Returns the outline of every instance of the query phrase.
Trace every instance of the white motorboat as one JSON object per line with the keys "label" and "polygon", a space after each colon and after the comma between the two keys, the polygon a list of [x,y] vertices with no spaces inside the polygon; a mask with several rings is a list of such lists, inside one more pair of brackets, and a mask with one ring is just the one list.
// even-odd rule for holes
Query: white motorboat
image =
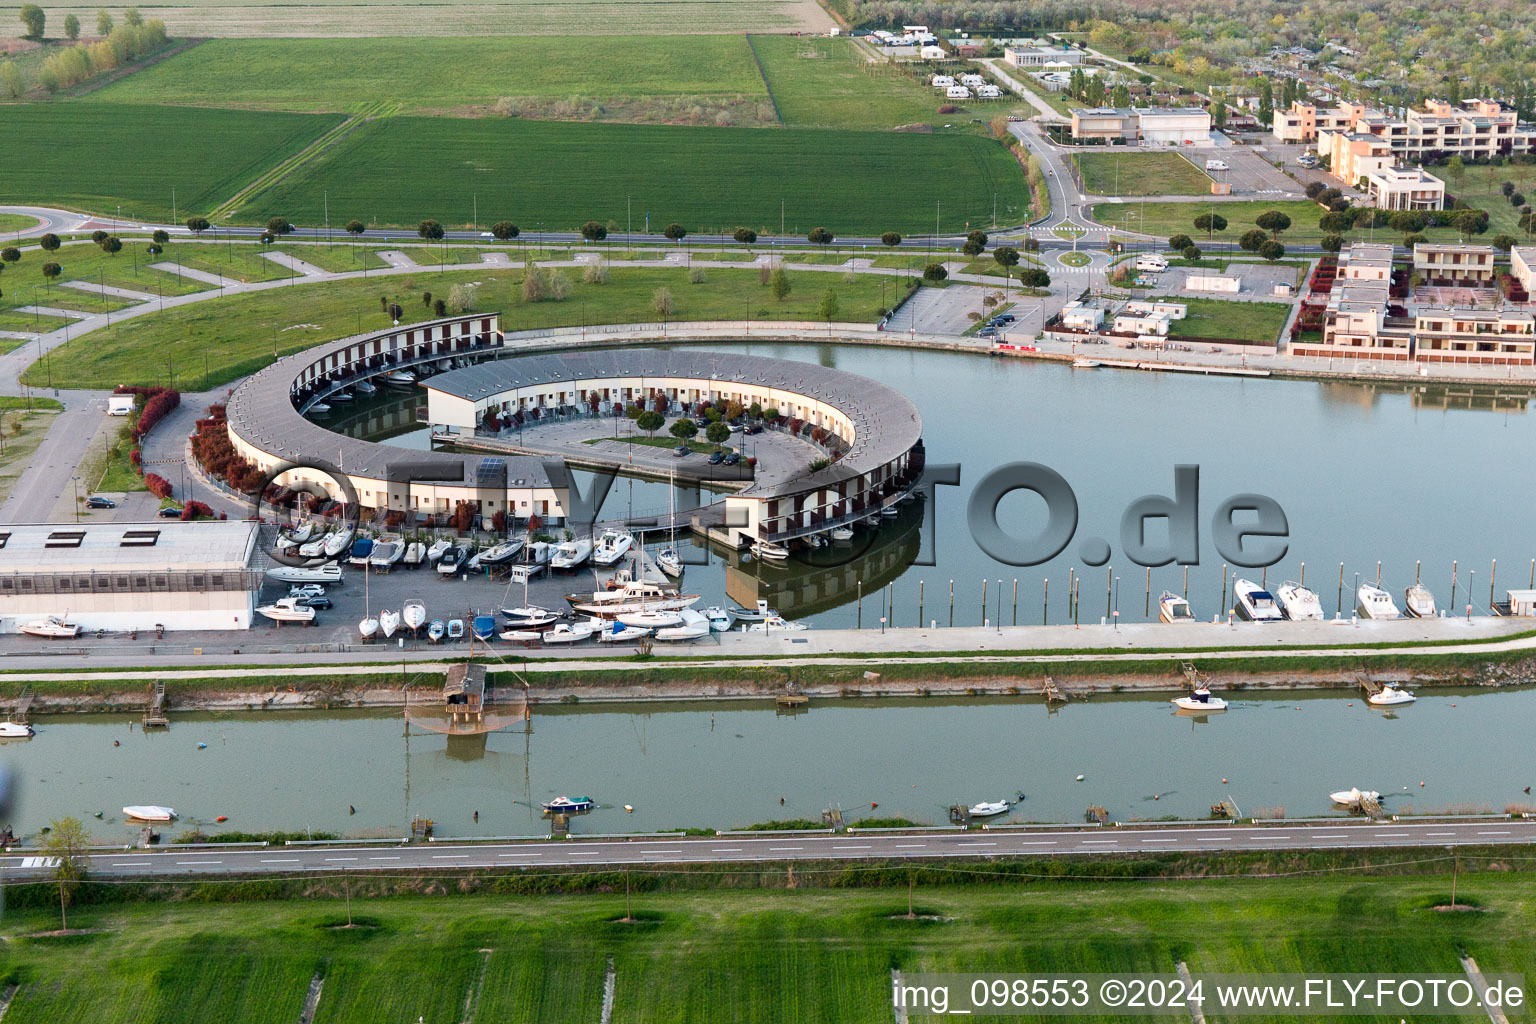
{"label": "white motorboat", "polygon": [[[300,557],[314,559],[322,557],[326,538],[322,536],[311,540],[297,547],[297,552]],[[277,543],[277,547],[281,550],[287,550],[284,538],[280,538]]]}
{"label": "white motorboat", "polygon": [[1379,791],[1364,791],[1352,786],[1349,790],[1331,793],[1330,798],[1333,803],[1353,809],[1358,809],[1365,803],[1378,801],[1380,797]]}
{"label": "white motorboat", "polygon": [[366,640],[371,639],[377,634],[379,627],[379,621],[377,617],[369,615],[360,620],[358,627],[361,637]]}
{"label": "white motorboat", "polygon": [[588,620],[572,623],[558,623],[551,629],[542,634],[542,639],[545,644],[568,643],[573,643],[585,640],[592,636],[602,623]]}
{"label": "white motorboat", "polygon": [[359,395],[370,396],[377,393],[377,387],[368,380],[365,379],[358,382],[354,385],[354,389]]}
{"label": "white motorboat", "polygon": [[623,558],[632,548],[635,539],[629,532],[620,530],[606,530],[599,537],[593,549],[591,557],[595,564],[605,567],[612,566]]}
{"label": "white motorboat", "polygon": [[452,546],[448,540],[444,539],[437,539],[427,548],[426,555],[426,561],[436,564]]}
{"label": "white motorboat", "polygon": [[808,629],[809,625],[803,622],[786,620],[777,614],[770,614],[765,620],[753,624],[746,628],[748,632],[800,631]]}
{"label": "white motorboat", "polygon": [[643,609],[615,615],[615,621],[623,625],[646,629],[656,629],[680,626],[684,622],[683,613],[688,612],[694,614],[691,609],[670,610],[658,609]]}
{"label": "white motorboat", "polygon": [[1171,701],[1178,709],[1186,711],[1203,712],[1225,711],[1228,707],[1228,702],[1221,698],[1214,696],[1209,689],[1203,686],[1198,686],[1192,693],[1175,698]]}
{"label": "white motorboat", "polygon": [[1357,592],[1357,610],[1361,618],[1385,620],[1394,620],[1400,617],[1399,611],[1389,593],[1383,589],[1370,583],[1362,583]]}
{"label": "white motorboat", "polygon": [[255,608],[256,612],[279,623],[288,622],[298,622],[305,623],[312,622],[316,616],[315,608],[299,604],[300,598],[286,597],[279,599],[273,603]]}
{"label": "white motorboat", "polygon": [[519,538],[497,544],[481,552],[475,556],[478,566],[500,565],[511,561],[522,550],[524,542]]}
{"label": "white motorboat", "polygon": [[655,631],[655,638],[659,641],[683,641],[696,639],[708,636],[712,630],[708,619],[703,613],[690,609],[686,609],[679,613],[682,621],[678,626],[660,628]]}
{"label": "white motorboat", "polygon": [[1287,581],[1277,588],[1276,596],[1286,618],[1292,621],[1321,621],[1325,617],[1318,595],[1312,590],[1292,581]]}
{"label": "white motorboat", "polygon": [[586,562],[592,556],[593,546],[592,538],[577,538],[557,545],[550,561],[551,568],[559,570],[574,570]]}
{"label": "white motorboat", "polygon": [[552,625],[562,617],[561,613],[536,606],[526,605],[513,608],[501,608],[501,613],[510,628],[531,629]]}
{"label": "white motorboat", "polygon": [[384,609],[378,614],[380,630],[386,639],[390,638],[398,629],[401,623],[401,617],[399,613],[390,609]]}
{"label": "white motorboat", "polygon": [[402,559],[404,552],[404,546],[401,542],[388,541],[378,543],[374,546],[369,556],[369,565],[376,571],[387,572]]}
{"label": "white motorboat", "polygon": [[1077,369],[1087,369],[1098,368],[1103,365],[1100,361],[1084,357],[1076,357],[1071,364],[1072,368]]}
{"label": "white motorboat", "polygon": [[354,566],[366,568],[376,542],[372,538],[360,537],[354,540],[347,558],[348,563]]}
{"label": "white motorboat", "polygon": [[1383,685],[1380,691],[1367,696],[1368,703],[1374,706],[1392,706],[1413,703],[1416,699],[1414,694],[1394,684],[1388,683]]}
{"label": "white motorboat", "polygon": [[766,600],[758,599],[753,608],[737,607],[729,610],[736,622],[755,623],[764,621],[771,616],[778,614],[773,610],[769,608]]}
{"label": "white motorboat", "polygon": [[156,805],[129,805],[122,808],[124,815],[131,819],[147,822],[169,822],[178,816],[172,808]]}
{"label": "white motorboat", "polygon": [[1432,593],[1421,584],[1417,583],[1406,589],[1404,609],[1408,616],[1419,618],[1434,618],[1437,614],[1436,604]]}
{"label": "white motorboat", "polygon": [[353,541],[353,531],[348,528],[327,534],[322,543],[322,556],[329,558],[335,558],[347,550]]}
{"label": "white motorboat", "polygon": [[340,585],[342,581],[342,570],[340,565],[334,562],[329,562],[318,565],[303,567],[282,565],[273,567],[267,571],[268,578],[285,583],[321,583],[329,585]]}
{"label": "white motorboat", "polygon": [[531,643],[539,641],[543,636],[542,632],[536,630],[516,629],[511,629],[500,632],[499,636],[501,640],[516,643]]}
{"label": "white motorboat", "polygon": [[435,643],[441,642],[445,635],[446,631],[446,627],[444,621],[440,619],[435,619],[427,626],[427,635],[430,642]]}
{"label": "white motorboat", "polygon": [[736,619],[735,612],[720,606],[712,606],[703,610],[703,614],[708,622],[712,630],[716,632],[726,632],[731,629]]}
{"label": "white motorboat", "polygon": [[534,541],[527,545],[524,552],[524,563],[529,566],[540,567],[547,565],[551,561],[554,550],[554,545],[541,541]]}
{"label": "white motorboat", "polygon": [[611,624],[605,623],[597,634],[597,638],[600,643],[621,643],[637,641],[649,635],[653,631],[648,627],[626,625],[615,619]]}
{"label": "white motorboat", "polygon": [[382,375],[383,382],[389,386],[406,388],[414,386],[417,382],[417,375],[407,370],[392,370]]}
{"label": "white motorboat", "polygon": [[426,546],[418,541],[411,541],[405,548],[402,560],[408,566],[419,566],[425,558]]}
{"label": "white motorboat", "polygon": [[1196,621],[1187,599],[1166,590],[1161,594],[1159,601],[1159,621],[1165,623],[1183,623]]}
{"label": "white motorboat", "polygon": [[309,413],[316,415],[328,415],[332,410],[332,406],[324,402],[314,402],[308,409]]}
{"label": "white motorboat", "polygon": [[786,561],[790,555],[789,549],[783,545],[766,541],[756,541],[752,547],[752,554],[758,559],[775,562]]}
{"label": "white motorboat", "polygon": [[676,549],[669,546],[659,550],[655,559],[658,567],[667,575],[673,577],[680,577],[683,572],[683,564]]}
{"label": "white motorboat", "polygon": [[884,506],[880,509],[880,516],[883,518],[896,518],[900,513],[897,503],[892,503]]}
{"label": "white motorboat", "polygon": [[693,606],[700,599],[700,595],[679,594],[671,588],[647,581],[625,581],[617,589],[597,591],[587,595],[568,595],[567,599],[575,610],[607,618],[611,618],[624,613],[648,610],[676,611]]}
{"label": "white motorboat", "polygon": [[971,817],[976,818],[997,816],[1006,813],[1012,805],[1010,801],[985,801],[969,807],[968,810]]}
{"label": "white motorboat", "polygon": [[1282,620],[1282,614],[1279,606],[1272,595],[1257,584],[1245,579],[1234,579],[1233,587],[1237,613],[1241,618],[1255,622],[1277,622]]}
{"label": "white motorboat", "polygon": [[78,624],[69,622],[64,618],[57,616],[49,616],[45,618],[28,621],[19,627],[20,632],[27,635],[48,639],[75,638],[81,634],[81,628]]}
{"label": "white motorboat", "polygon": [[350,392],[344,389],[333,393],[329,396],[329,400],[334,403],[345,403],[353,401],[356,397]]}
{"label": "white motorboat", "polygon": [[464,547],[456,545],[452,545],[444,551],[438,559],[436,568],[439,573],[445,575],[452,575],[456,573],[462,568],[468,557],[468,553]]}
{"label": "white motorboat", "polygon": [[402,618],[403,624],[414,632],[426,623],[426,610],[423,602],[416,599],[406,600],[402,607]]}
{"label": "white motorboat", "polygon": [[0,722],[0,739],[28,738],[34,735],[34,730],[30,725],[23,723],[17,723],[9,721]]}
{"label": "white motorboat", "polygon": [[447,624],[447,638],[450,640],[457,640],[463,638],[465,630],[465,625],[463,620],[459,618],[451,618]]}
{"label": "white motorboat", "polygon": [[838,526],[829,531],[829,535],[832,540],[837,543],[846,543],[851,541],[854,534],[852,529],[847,526]]}

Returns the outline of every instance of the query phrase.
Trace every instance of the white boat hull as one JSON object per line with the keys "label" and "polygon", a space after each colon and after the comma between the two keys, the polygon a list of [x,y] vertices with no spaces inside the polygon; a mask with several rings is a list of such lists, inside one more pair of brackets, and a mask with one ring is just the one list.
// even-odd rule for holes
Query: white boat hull
{"label": "white boat hull", "polygon": [[27,738],[34,735],[34,730],[29,725],[6,721],[0,723],[0,739]]}
{"label": "white boat hull", "polygon": [[129,805],[122,808],[124,815],[138,821],[165,823],[173,820],[176,816],[174,809],[155,805]]}
{"label": "white boat hull", "polygon": [[407,601],[402,610],[402,619],[405,626],[413,631],[418,629],[426,623],[426,609],[420,601]]}

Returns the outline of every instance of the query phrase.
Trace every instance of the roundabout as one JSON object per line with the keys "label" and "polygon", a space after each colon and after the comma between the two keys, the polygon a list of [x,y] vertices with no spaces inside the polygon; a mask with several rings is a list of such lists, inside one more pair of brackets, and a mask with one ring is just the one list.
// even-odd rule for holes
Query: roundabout
{"label": "roundabout", "polygon": [[1082,267],[1087,266],[1092,262],[1092,258],[1090,254],[1081,252],[1071,251],[1060,254],[1057,258],[1057,262],[1065,266],[1072,267]]}

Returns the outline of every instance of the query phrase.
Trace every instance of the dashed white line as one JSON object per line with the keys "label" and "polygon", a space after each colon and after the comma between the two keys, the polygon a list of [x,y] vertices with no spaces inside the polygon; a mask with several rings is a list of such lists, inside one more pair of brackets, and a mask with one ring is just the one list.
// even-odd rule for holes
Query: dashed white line
{"label": "dashed white line", "polygon": [[712,848],[712,852],[718,853],[735,852],[742,852],[742,848]]}
{"label": "dashed white line", "polygon": [[1175,843],[1178,841],[1174,839],[1144,839],[1140,841],[1145,844]]}
{"label": "dashed white line", "polygon": [[260,863],[298,863],[300,862],[298,858],[286,858],[282,859],[261,859]]}
{"label": "dashed white line", "polygon": [[569,851],[569,856],[598,856],[600,855],[599,851]]}
{"label": "dashed white line", "polygon": [[995,842],[962,842],[955,845],[963,847],[989,847],[999,845]]}
{"label": "dashed white line", "polygon": [[1512,833],[1508,831],[1478,831],[1478,835],[1509,835]]}
{"label": "dashed white line", "polygon": [[1082,845],[1111,845],[1116,844],[1119,840],[1084,840]]}
{"label": "dashed white line", "polygon": [[1456,835],[1456,832],[1444,831],[1442,832],[1430,832],[1424,833],[1428,837],[1452,837]]}
{"label": "dashed white line", "polygon": [[143,863],[129,862],[122,863],[114,863],[110,866],[114,868],[124,868],[147,869],[151,866]]}
{"label": "dashed white line", "polygon": [[1410,834],[1406,833],[1378,833],[1377,838],[1408,838]]}
{"label": "dashed white line", "polygon": [[850,845],[846,846],[833,846],[833,850],[864,850],[871,849],[872,845]]}
{"label": "dashed white line", "polygon": [[222,864],[222,860],[196,860],[192,861],[176,861],[177,866],[190,866],[211,865]]}
{"label": "dashed white line", "polygon": [[468,855],[433,855],[431,859],[468,859]]}
{"label": "dashed white line", "polygon": [[369,858],[372,861],[397,861],[401,859],[399,856],[373,856]]}
{"label": "dashed white line", "polygon": [[1343,834],[1321,834],[1310,837],[1317,839],[1345,839],[1350,837]]}
{"label": "dashed white line", "polygon": [[1026,846],[1056,845],[1056,841],[1021,841],[1017,845]]}
{"label": "dashed white line", "polygon": [[769,848],[770,852],[781,852],[802,850],[804,847],[796,846],[792,846],[788,847],[773,847]]}
{"label": "dashed white line", "polygon": [[1201,837],[1197,837],[1196,842],[1222,842],[1226,841],[1226,837],[1209,838]]}
{"label": "dashed white line", "polygon": [[355,857],[333,857],[329,858],[325,858],[326,862],[346,862],[359,860]]}

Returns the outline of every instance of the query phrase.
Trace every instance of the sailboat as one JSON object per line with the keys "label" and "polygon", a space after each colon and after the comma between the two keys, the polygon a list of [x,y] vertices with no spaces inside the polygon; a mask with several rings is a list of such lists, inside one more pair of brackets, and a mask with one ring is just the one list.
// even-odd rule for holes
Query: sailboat
{"label": "sailboat", "polygon": [[359,632],[364,640],[372,639],[378,631],[380,624],[378,618],[372,615],[368,581],[369,574],[364,572],[365,584],[365,616],[359,623]]}
{"label": "sailboat", "polygon": [[392,637],[401,624],[400,614],[390,609],[383,609],[379,615],[379,623],[380,629],[386,639]]}
{"label": "sailboat", "polygon": [[657,565],[667,576],[680,577],[684,569],[676,547],[675,475],[669,466],[669,540],[667,545],[658,551],[656,558]]}
{"label": "sailboat", "polygon": [[426,610],[423,602],[417,599],[411,599],[406,601],[402,607],[402,617],[405,626],[415,634],[426,621]]}

